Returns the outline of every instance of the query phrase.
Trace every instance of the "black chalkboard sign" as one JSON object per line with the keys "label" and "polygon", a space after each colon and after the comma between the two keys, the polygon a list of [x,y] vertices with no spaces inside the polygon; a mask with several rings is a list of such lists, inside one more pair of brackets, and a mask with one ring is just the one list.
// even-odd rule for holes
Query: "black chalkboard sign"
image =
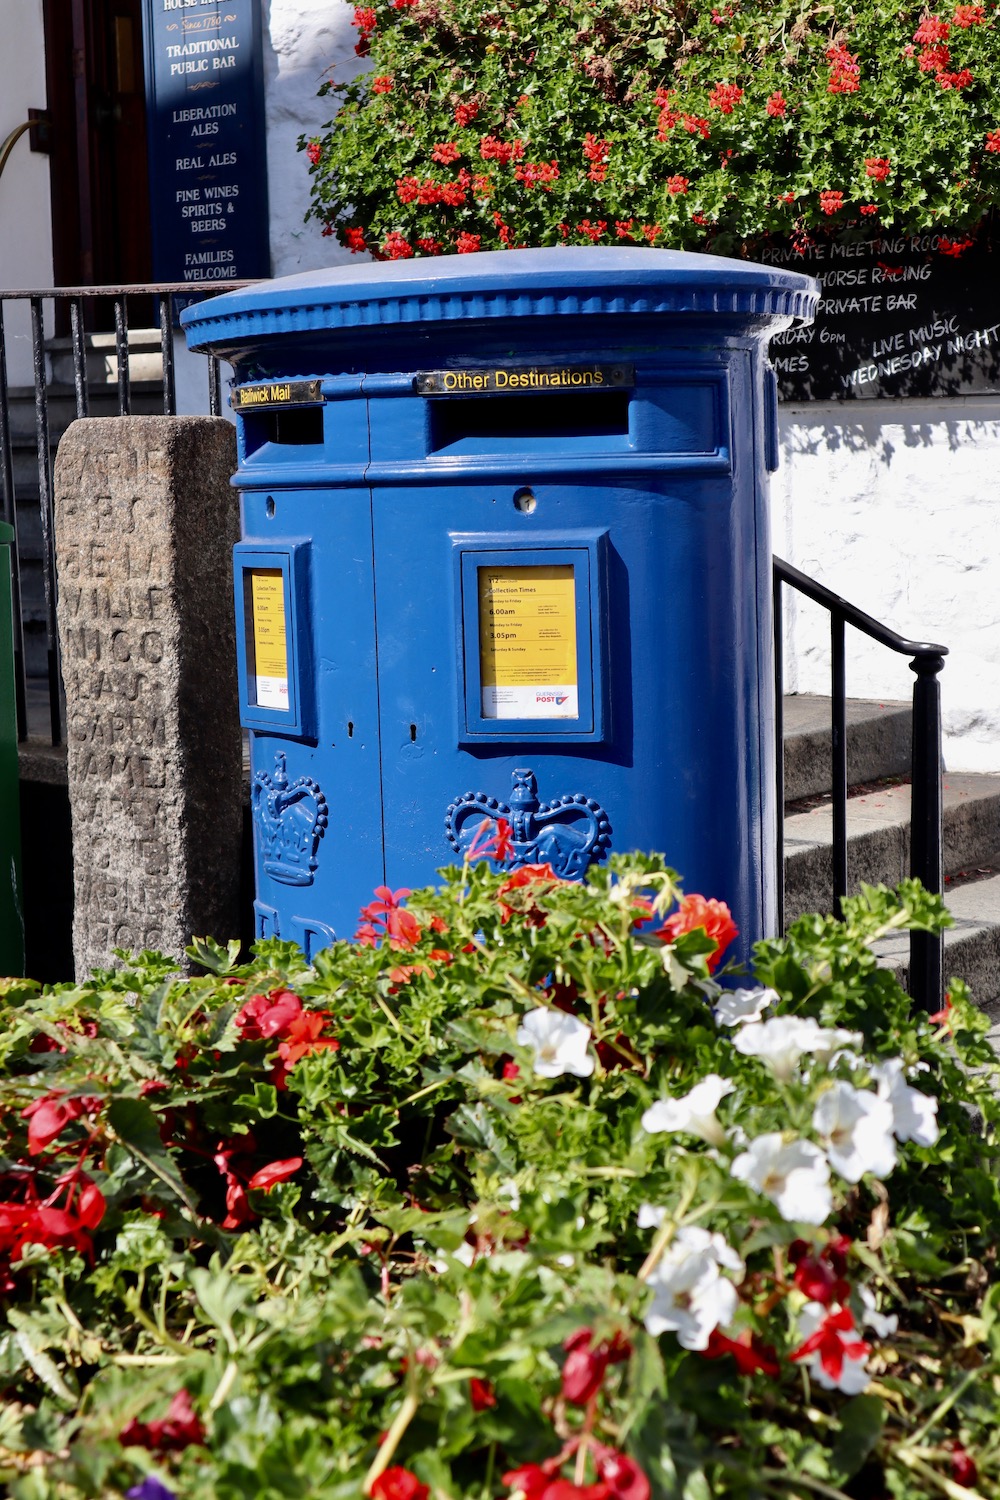
{"label": "black chalkboard sign", "polygon": [[889,234],[848,243],[825,237],[801,254],[790,244],[773,245],[754,258],[806,272],[822,282],[822,296],[814,324],[788,330],[772,339],[771,354],[782,399],[789,401],[951,396],[1000,391],[1000,253],[994,246],[994,232],[983,230],[970,245],[966,237],[935,232],[912,235]]}
{"label": "black chalkboard sign", "polygon": [[153,276],[167,282],[229,281],[264,277],[270,274],[260,0],[143,0],[143,17],[148,141],[153,238]]}

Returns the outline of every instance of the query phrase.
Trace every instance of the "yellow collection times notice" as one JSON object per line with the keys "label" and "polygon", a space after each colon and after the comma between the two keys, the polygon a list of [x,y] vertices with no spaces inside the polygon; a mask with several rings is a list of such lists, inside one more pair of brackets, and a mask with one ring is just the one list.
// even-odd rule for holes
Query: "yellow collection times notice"
{"label": "yellow collection times notice", "polygon": [[251,580],[255,689],[256,702],[260,707],[288,710],[288,679],[284,579],[281,569],[261,569],[251,572]]}
{"label": "yellow collection times notice", "polygon": [[478,598],[480,637],[480,668],[483,717],[492,719],[579,718],[575,572],[572,565],[482,567],[478,569]]}

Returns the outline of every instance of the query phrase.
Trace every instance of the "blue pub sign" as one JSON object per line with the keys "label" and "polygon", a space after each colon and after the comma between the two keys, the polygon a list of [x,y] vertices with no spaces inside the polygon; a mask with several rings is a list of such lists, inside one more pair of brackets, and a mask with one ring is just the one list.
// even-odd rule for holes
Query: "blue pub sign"
{"label": "blue pub sign", "polygon": [[143,0],[147,127],[152,214],[154,279],[165,282],[233,281],[267,276],[270,270],[262,62],[260,0]]}
{"label": "blue pub sign", "polygon": [[776,923],[774,723],[768,473],[777,463],[775,382],[766,354],[769,335],[814,312],[817,284],[791,271],[663,250],[566,247],[340,267],[229,293],[183,314],[189,344],[233,363],[243,533],[234,561],[242,720],[250,733],[258,934],[294,938],[309,952],[352,931],[373,887],[427,884],[503,818],[511,827],[510,865],[544,862],[574,880],[616,850],[660,850],[684,876],[687,890],[727,900],[741,931],[741,956]]}

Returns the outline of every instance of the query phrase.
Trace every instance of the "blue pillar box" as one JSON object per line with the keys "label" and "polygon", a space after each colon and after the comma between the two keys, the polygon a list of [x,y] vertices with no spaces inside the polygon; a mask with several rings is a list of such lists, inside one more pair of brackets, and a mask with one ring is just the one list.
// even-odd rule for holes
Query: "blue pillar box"
{"label": "blue pillar box", "polygon": [[563,248],[336,267],[223,295],[184,313],[188,344],[233,364],[244,530],[234,563],[243,721],[250,732],[258,933],[295,939],[310,954],[336,936],[350,936],[373,887],[428,884],[442,865],[459,860],[480,828],[503,817],[512,827],[511,863],[546,862],[573,879],[614,850],[659,850],[683,873],[686,889],[727,900],[742,933],[736,956],[774,928],[776,904],[773,675],[767,473],[777,465],[775,382],[765,354],[769,336],[815,310],[816,284],[788,270],[665,250]]}

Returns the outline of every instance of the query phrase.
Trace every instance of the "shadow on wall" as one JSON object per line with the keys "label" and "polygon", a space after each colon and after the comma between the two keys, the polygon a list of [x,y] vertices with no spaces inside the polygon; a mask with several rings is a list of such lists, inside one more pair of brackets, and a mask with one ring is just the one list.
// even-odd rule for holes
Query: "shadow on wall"
{"label": "shadow on wall", "polygon": [[899,448],[946,448],[953,453],[971,446],[1000,447],[1000,394],[969,397],[943,397],[935,399],[878,399],[862,403],[848,402],[782,405],[782,444],[785,457],[841,452],[866,454],[877,463],[889,466]]}

